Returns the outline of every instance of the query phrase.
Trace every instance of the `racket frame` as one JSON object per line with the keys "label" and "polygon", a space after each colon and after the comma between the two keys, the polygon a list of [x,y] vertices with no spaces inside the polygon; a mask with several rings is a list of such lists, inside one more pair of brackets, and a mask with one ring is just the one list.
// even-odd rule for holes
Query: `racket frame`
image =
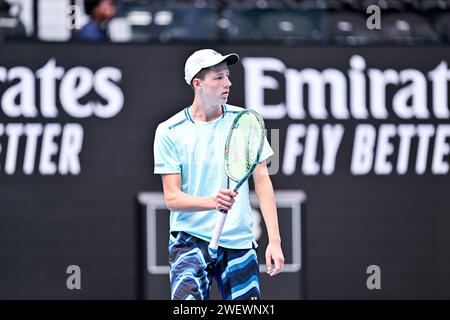
{"label": "racket frame", "polygon": [[[255,161],[252,164],[245,175],[238,180],[230,175],[225,162],[225,169],[227,177],[227,188],[229,188],[229,184],[230,180],[237,182],[236,186],[233,188],[236,193],[240,187],[246,182],[255,169],[259,162],[265,138],[265,127],[264,122],[261,116],[256,112],[250,109],[245,109],[240,112],[233,121],[233,123],[228,134],[225,146],[224,156],[226,162],[229,155],[229,145],[234,131],[237,127],[239,120],[243,115],[247,113],[251,113],[258,121],[260,125],[261,131],[260,143]],[[227,210],[221,210],[213,233],[212,238],[209,244],[210,254],[214,256],[217,252],[219,240],[224,226],[227,215]]]}

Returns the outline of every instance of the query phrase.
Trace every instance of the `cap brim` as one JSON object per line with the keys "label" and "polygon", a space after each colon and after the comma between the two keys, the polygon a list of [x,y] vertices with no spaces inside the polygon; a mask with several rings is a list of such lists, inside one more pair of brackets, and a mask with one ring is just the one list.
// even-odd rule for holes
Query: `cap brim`
{"label": "cap brim", "polygon": [[239,57],[236,53],[232,53],[224,56],[225,59],[221,61],[226,61],[228,66],[236,63],[239,61]]}
{"label": "cap brim", "polygon": [[231,53],[217,58],[219,58],[220,59],[210,61],[205,65],[204,65],[202,69],[204,68],[208,68],[219,64],[225,62],[228,64],[226,65],[231,65],[237,63],[239,60],[239,56],[235,53]]}

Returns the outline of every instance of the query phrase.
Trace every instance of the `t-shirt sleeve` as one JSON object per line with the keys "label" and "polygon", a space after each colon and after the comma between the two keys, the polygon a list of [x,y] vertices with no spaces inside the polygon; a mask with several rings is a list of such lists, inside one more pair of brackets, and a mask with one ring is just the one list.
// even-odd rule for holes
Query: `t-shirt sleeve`
{"label": "t-shirt sleeve", "polygon": [[159,125],[156,130],[154,142],[154,173],[158,174],[181,173],[181,164],[176,148],[175,144],[171,135],[170,129],[166,127]]}
{"label": "t-shirt sleeve", "polygon": [[274,154],[274,153],[266,137],[264,137],[264,142],[263,146],[259,160],[259,164],[260,163],[266,160],[271,156]]}

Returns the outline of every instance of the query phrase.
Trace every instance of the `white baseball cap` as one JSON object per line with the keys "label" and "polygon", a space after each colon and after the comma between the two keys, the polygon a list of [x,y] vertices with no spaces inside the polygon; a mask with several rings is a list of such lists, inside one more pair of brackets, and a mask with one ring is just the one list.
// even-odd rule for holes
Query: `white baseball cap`
{"label": "white baseball cap", "polygon": [[186,61],[185,66],[185,80],[190,86],[192,80],[197,73],[203,69],[216,65],[226,60],[228,66],[237,63],[239,60],[239,56],[235,53],[223,55],[214,50],[210,49],[203,49],[194,52]]}

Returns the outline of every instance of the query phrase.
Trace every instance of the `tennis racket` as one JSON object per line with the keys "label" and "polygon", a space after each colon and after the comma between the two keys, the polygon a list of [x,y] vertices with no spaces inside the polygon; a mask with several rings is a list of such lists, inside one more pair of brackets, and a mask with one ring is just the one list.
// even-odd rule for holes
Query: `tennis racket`
{"label": "tennis racket", "polygon": [[[254,111],[246,109],[240,112],[234,120],[227,137],[224,154],[225,166],[225,170],[227,177],[227,188],[230,188],[230,180],[237,183],[233,190],[236,191],[245,183],[252,173],[258,163],[264,142],[265,135],[264,132],[264,123],[262,117]],[[213,254],[217,252],[218,244],[227,215],[227,210],[220,210],[220,214],[213,233],[209,246]]]}

